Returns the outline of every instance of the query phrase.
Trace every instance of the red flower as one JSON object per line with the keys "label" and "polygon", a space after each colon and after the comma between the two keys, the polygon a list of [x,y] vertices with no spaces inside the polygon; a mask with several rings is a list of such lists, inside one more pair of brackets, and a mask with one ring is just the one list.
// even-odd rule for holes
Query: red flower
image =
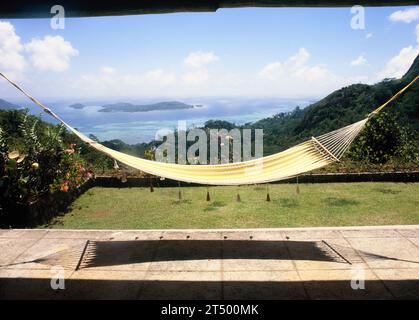
{"label": "red flower", "polygon": [[60,191],[65,192],[67,192],[69,190],[68,181],[64,181],[61,185],[60,187]]}

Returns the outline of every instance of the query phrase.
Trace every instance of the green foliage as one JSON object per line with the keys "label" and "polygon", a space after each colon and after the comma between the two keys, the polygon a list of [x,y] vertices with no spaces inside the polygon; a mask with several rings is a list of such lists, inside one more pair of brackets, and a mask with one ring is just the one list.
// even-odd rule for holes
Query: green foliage
{"label": "green foliage", "polygon": [[306,109],[301,109],[297,106],[292,112],[280,113],[268,118],[266,118],[256,122],[248,127],[255,129],[264,129],[264,154],[267,155],[275,153],[283,150],[305,139],[300,133],[295,133],[295,129],[302,121],[306,113]]}
{"label": "green foliage", "polygon": [[[84,162],[75,148],[75,144],[66,144],[64,140],[66,132],[61,125],[55,126],[44,123],[39,118],[28,115],[27,111],[2,111],[1,115],[2,125],[0,132],[0,206],[6,213],[11,214],[13,207],[19,204],[26,204],[37,200],[40,196],[58,191],[65,192],[77,188],[91,175],[85,167]],[[11,113],[13,121],[4,123],[4,119],[10,119]],[[11,132],[10,128],[17,129]]]}
{"label": "green foliage", "polygon": [[398,122],[394,113],[383,112],[369,121],[363,131],[358,137],[353,144],[347,155],[350,160],[363,161],[379,164],[383,164],[394,158],[402,159],[403,161],[412,162],[419,160],[419,156],[417,144],[417,133],[414,134],[407,126],[402,125]]}
{"label": "green foliage", "polygon": [[[98,173],[100,172],[102,173],[112,168],[113,166],[113,160],[107,156],[100,152],[94,149],[86,143],[81,142],[79,138],[72,134],[69,134],[65,139],[68,143],[72,143],[78,145],[78,151],[80,155],[85,162],[88,168],[94,172]],[[99,142],[99,139],[93,135],[88,136],[93,140]]]}
{"label": "green foliage", "polygon": [[221,120],[207,120],[209,121],[205,122],[204,128],[215,129],[223,129],[230,130],[237,127],[236,125],[227,121]]}
{"label": "green foliage", "polygon": [[153,149],[147,149],[144,154],[145,158],[149,160],[155,160],[155,150]]}

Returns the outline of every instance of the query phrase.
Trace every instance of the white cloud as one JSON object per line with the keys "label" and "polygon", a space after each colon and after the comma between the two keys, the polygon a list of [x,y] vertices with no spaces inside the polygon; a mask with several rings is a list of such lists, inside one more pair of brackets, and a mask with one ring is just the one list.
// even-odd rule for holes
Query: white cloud
{"label": "white cloud", "polygon": [[[212,86],[218,86],[221,82],[225,83],[226,78],[221,76],[214,78],[212,83],[207,82],[211,78],[207,66],[210,63],[220,59],[212,52],[195,51],[189,54],[183,61],[179,61],[179,67],[182,63],[189,68],[187,70],[181,69],[176,72],[169,72],[161,68],[151,69],[153,70],[126,73],[109,66],[102,66],[99,71],[84,74],[72,80],[72,89],[76,91],[80,94],[87,94],[101,96],[137,96],[143,94],[151,95],[156,94],[160,95],[165,94],[178,94],[182,92],[188,94],[192,93],[189,88],[199,86],[203,91],[207,90]],[[230,76],[230,81],[234,78]],[[235,79],[236,84],[238,79]],[[194,91],[198,90],[194,88]]]}
{"label": "white cloud", "polygon": [[274,63],[269,63],[263,67],[261,71],[259,73],[259,77],[271,80],[277,80],[280,76],[284,74],[284,67],[282,63],[280,62],[272,62]]}
{"label": "white cloud", "polygon": [[394,22],[399,22],[410,23],[414,21],[419,19],[419,7],[417,7],[410,9],[400,10],[393,12],[389,17],[390,20]]}
{"label": "white cloud", "polygon": [[385,68],[377,74],[378,79],[389,78],[401,78],[407,71],[413,62],[416,57],[419,53],[419,47],[408,46],[402,49],[397,55],[392,57],[386,64]]}
{"label": "white cloud", "polygon": [[326,79],[330,74],[329,70],[324,66],[322,65],[316,65],[311,67],[307,66],[304,66],[296,70],[292,75],[297,78],[302,80],[312,82],[310,81],[315,81],[323,79]]}
{"label": "white cloud", "polygon": [[21,72],[25,68],[26,64],[24,56],[20,53],[23,51],[23,46],[21,43],[20,37],[16,34],[14,27],[10,22],[4,22],[0,21],[0,69],[12,74]]}
{"label": "white cloud", "polygon": [[153,69],[155,70],[151,70],[146,73],[144,79],[143,77],[143,82],[144,84],[161,86],[165,86],[174,84],[176,81],[176,77],[174,74],[170,73],[166,73],[164,70],[160,69]]}
{"label": "white cloud", "polygon": [[195,70],[184,73],[180,75],[181,84],[186,85],[200,85],[206,82],[210,77],[208,72],[207,65],[211,63],[219,60],[218,56],[212,52],[207,52],[197,51],[191,53],[185,58],[183,62],[186,66],[191,68],[195,68]]}
{"label": "white cloud", "polygon": [[201,84],[206,81],[209,77],[209,74],[207,69],[203,68],[199,69],[195,70],[197,71],[190,72],[183,74],[181,78],[182,78],[183,83],[187,85],[196,85]]}
{"label": "white cloud", "polygon": [[[390,20],[395,22],[399,22],[410,23],[414,21],[419,20],[419,7],[414,7],[416,8],[401,10],[392,13],[389,17]],[[417,24],[415,28],[416,43],[417,41],[419,44],[419,24]]]}
{"label": "white cloud", "polygon": [[[399,22],[410,23],[419,20],[419,7],[415,7],[415,8],[396,11],[392,13],[389,17],[390,20],[395,22]],[[419,23],[415,26],[415,30],[416,42],[419,43]]]}
{"label": "white cloud", "polygon": [[164,92],[173,92],[177,93],[182,90],[187,92],[190,86],[204,85],[210,77],[210,75],[206,65],[219,59],[214,53],[197,51],[188,55],[182,62],[187,66],[194,69],[184,72],[172,73],[159,68],[143,72],[126,73],[118,72],[114,68],[107,66],[103,66],[100,70],[100,72],[85,74],[72,82],[74,89],[81,93],[85,91],[99,95],[124,95],[128,96],[137,95],[139,91],[150,94],[162,94],[162,88],[164,88]]}
{"label": "white cloud", "polygon": [[369,33],[367,33],[365,37],[366,39],[370,39],[373,35],[373,33],[371,32]]}
{"label": "white cloud", "polygon": [[115,69],[111,67],[105,66],[101,68],[102,73],[106,75],[109,75],[110,76],[115,74],[116,73],[116,69]]}
{"label": "white cloud", "polygon": [[308,52],[305,48],[300,48],[297,54],[293,56],[290,58],[290,62],[296,65],[297,66],[301,66],[305,64],[308,60],[310,58],[310,54]]}
{"label": "white cloud", "polygon": [[150,94],[162,94],[162,88],[166,89],[173,87],[178,83],[177,78],[175,74],[166,72],[161,69],[155,69],[144,72],[128,73],[117,72],[114,68],[110,68],[110,69],[102,67],[99,72],[85,74],[72,80],[72,89],[81,94],[103,96],[121,95],[126,96],[134,96],[147,93]]}
{"label": "white cloud", "polygon": [[176,77],[173,73],[168,73],[161,69],[154,69],[148,71],[144,73],[137,73],[121,74],[112,78],[112,82],[109,82],[109,79],[98,79],[94,76],[89,85],[96,86],[95,82],[109,85],[110,87],[105,90],[111,90],[115,87],[124,88],[128,91],[132,91],[136,88],[139,89],[157,87],[165,87],[176,84]]}
{"label": "white cloud", "polygon": [[45,36],[42,40],[35,38],[31,40],[31,42],[25,45],[25,50],[29,53],[31,62],[35,68],[44,71],[54,71],[59,72],[67,70],[69,67],[70,58],[76,56],[79,54],[78,50],[74,49],[70,42],[64,40],[64,38],[60,36]]}
{"label": "white cloud", "polygon": [[353,66],[363,66],[367,65],[367,59],[362,55],[359,56],[359,57],[351,61],[350,65]]}
{"label": "white cloud", "polygon": [[314,96],[325,94],[347,84],[347,79],[335,75],[325,64],[311,64],[310,61],[311,54],[304,48],[300,48],[297,53],[282,61],[276,61],[266,64],[258,73],[256,79],[251,81],[251,90],[256,91],[261,94],[269,92],[284,96],[297,96],[301,97]]}
{"label": "white cloud", "polygon": [[218,61],[219,57],[212,52],[207,52],[197,51],[189,54],[184,60],[184,64],[189,67],[199,68],[204,66],[212,62]]}
{"label": "white cloud", "polygon": [[300,48],[298,52],[285,61],[283,62],[275,62],[269,63],[263,67],[259,73],[259,77],[263,79],[274,80],[284,80],[288,78],[292,78],[301,80],[306,81],[316,81],[326,77],[329,73],[326,67],[322,65],[318,65],[310,66],[306,64],[310,57],[310,55],[305,48]]}

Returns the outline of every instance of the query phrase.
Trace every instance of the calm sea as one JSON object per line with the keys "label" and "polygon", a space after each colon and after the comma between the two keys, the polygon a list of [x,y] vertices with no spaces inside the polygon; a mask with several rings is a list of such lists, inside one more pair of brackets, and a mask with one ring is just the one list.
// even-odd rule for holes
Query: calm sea
{"label": "calm sea", "polygon": [[[259,120],[281,112],[290,111],[297,106],[304,107],[313,101],[306,100],[267,98],[193,98],[189,99],[176,99],[184,103],[203,106],[191,109],[129,113],[121,112],[106,113],[98,112],[102,105],[115,102],[129,102],[139,104],[144,104],[170,100],[166,99],[154,99],[130,101],[124,100],[99,102],[79,101],[44,102],[67,122],[85,134],[93,134],[101,140],[120,139],[127,143],[148,142],[154,138],[159,129],[176,129],[179,121],[186,121],[188,127],[201,126],[208,120],[212,119],[225,120],[239,125]],[[25,101],[22,105],[29,108],[31,113],[40,114],[39,108]],[[87,105],[84,109],[74,109],[67,106],[77,102]],[[47,121],[54,122],[47,114],[42,114],[42,118]]]}

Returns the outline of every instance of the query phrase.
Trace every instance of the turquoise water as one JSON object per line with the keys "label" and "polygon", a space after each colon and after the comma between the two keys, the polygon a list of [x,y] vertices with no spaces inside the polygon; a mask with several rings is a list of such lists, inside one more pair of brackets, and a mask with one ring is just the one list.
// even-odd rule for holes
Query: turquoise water
{"label": "turquoise water", "polygon": [[[110,113],[98,112],[105,103],[112,103],[116,101],[94,102],[72,101],[50,102],[45,103],[67,122],[85,134],[93,134],[101,140],[119,139],[127,143],[147,142],[155,138],[157,131],[164,129],[172,130],[178,127],[178,121],[185,121],[188,128],[202,126],[205,122],[211,119],[225,120],[239,125],[259,120],[281,112],[292,111],[297,105],[303,107],[311,102],[307,100],[268,98],[194,98],[192,99],[176,99],[182,102],[195,105],[202,105],[202,107],[190,109],[128,113],[122,112],[116,112]],[[174,100],[175,99],[163,99],[128,101],[120,99],[124,102],[145,103]],[[67,107],[75,102],[80,102],[87,106],[83,109],[74,109]],[[39,108],[25,102],[24,107],[29,106],[31,113],[39,114]],[[47,121],[54,121],[47,115],[43,113],[42,118]]]}

